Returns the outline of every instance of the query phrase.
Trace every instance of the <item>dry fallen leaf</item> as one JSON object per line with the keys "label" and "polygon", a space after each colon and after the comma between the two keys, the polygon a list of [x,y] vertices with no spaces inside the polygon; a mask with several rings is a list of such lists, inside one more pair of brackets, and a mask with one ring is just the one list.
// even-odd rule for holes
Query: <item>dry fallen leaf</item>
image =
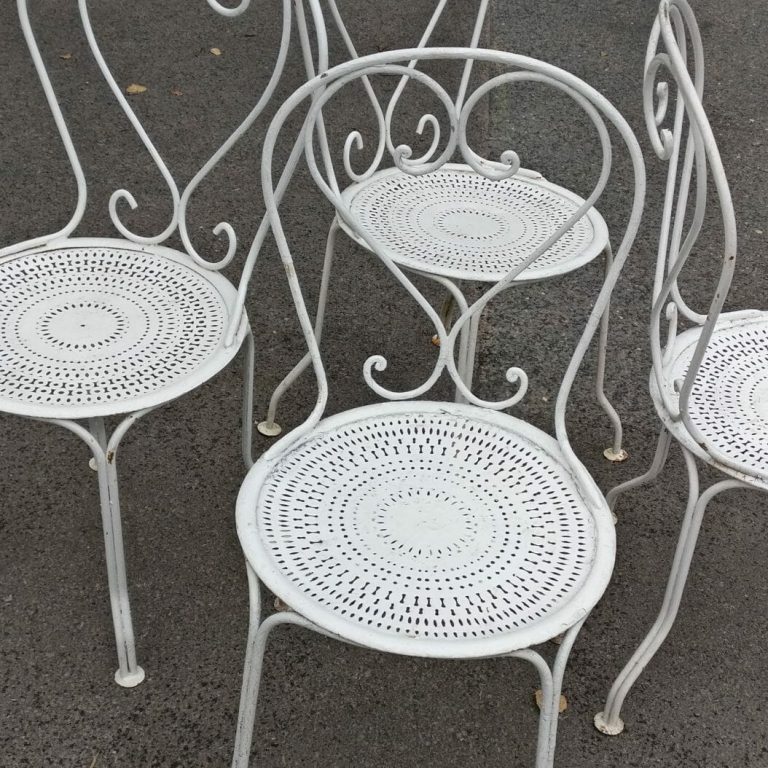
{"label": "dry fallen leaf", "polygon": [[132,83],[125,89],[127,94],[132,95],[143,93],[147,91],[147,87],[136,83]]}
{"label": "dry fallen leaf", "polygon": [[[540,688],[535,691],[535,699],[537,707],[541,709],[543,701],[543,692]],[[560,698],[558,711],[560,713],[564,712],[567,708],[567,700],[565,696],[561,694]]]}
{"label": "dry fallen leaf", "polygon": [[170,92],[172,95],[177,96],[182,96],[183,92],[178,88],[172,88]]}
{"label": "dry fallen leaf", "polygon": [[68,60],[72,58],[72,54],[70,52],[66,52],[61,54],[58,57],[64,60]]}
{"label": "dry fallen leaf", "polygon": [[275,610],[282,612],[288,611],[292,610],[289,605],[282,600],[276,596],[274,600],[274,606]]}
{"label": "dry fallen leaf", "polygon": [[215,56],[219,56],[223,53],[222,52],[218,47],[214,47],[210,49],[210,53],[214,55]]}

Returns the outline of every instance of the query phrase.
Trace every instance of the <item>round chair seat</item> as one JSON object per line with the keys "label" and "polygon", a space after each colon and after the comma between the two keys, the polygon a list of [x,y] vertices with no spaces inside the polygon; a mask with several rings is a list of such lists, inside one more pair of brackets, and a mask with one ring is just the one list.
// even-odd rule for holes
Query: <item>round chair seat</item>
{"label": "round chair seat", "polygon": [[[75,419],[131,412],[171,400],[201,384],[226,365],[238,351],[239,342],[225,349],[224,338],[236,290],[223,276],[198,267],[185,255],[167,248],[139,246],[123,240],[70,239],[56,245],[7,257],[0,262],[0,410],[33,417]],[[239,332],[241,340],[247,326],[244,320]]]}
{"label": "round chair seat", "polygon": [[[742,472],[714,460],[698,443],[680,420],[672,421],[661,400],[655,376],[651,375],[651,392],[662,420],[680,442],[693,453],[726,473],[748,482],[768,488],[768,481],[756,477],[754,473],[768,474],[768,313],[755,312],[722,313],[710,339],[690,396],[688,409],[691,420],[709,444],[743,468]],[[701,331],[696,327],[679,335],[664,374],[664,387],[677,401],[675,381],[684,379]]]}
{"label": "round chair seat", "polygon": [[[348,187],[343,198],[363,229],[356,233],[340,220],[346,232],[368,249],[366,238],[379,243],[394,261],[405,267],[458,280],[496,282],[523,261],[578,209],[584,200],[566,189],[548,182],[539,175],[524,169],[509,179],[493,181],[475,172],[467,165],[449,164],[434,173],[414,177],[395,168],[377,172],[365,181]],[[531,265],[515,279],[519,282],[540,280],[561,275],[581,267],[603,252],[608,243],[608,230],[602,216],[593,208]]]}
{"label": "round chair seat", "polygon": [[613,567],[615,540],[611,514],[585,470],[580,471],[600,502],[587,502],[553,437],[511,416],[471,406],[422,401],[369,406],[348,411],[325,420],[281,454],[278,446],[251,469],[238,496],[237,529],[245,554],[262,581],[289,606],[320,627],[355,643],[390,652],[429,657],[484,657],[509,652],[551,639],[585,616],[603,594]]}

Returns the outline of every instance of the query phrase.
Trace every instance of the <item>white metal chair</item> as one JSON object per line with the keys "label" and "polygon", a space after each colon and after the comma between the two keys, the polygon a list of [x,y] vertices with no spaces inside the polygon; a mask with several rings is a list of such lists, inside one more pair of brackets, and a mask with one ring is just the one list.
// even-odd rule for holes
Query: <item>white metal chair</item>
{"label": "white metal chair", "polygon": [[[246,477],[237,502],[237,529],[246,558],[250,593],[250,622],[233,766],[248,766],[264,653],[270,632],[282,624],[297,625],[349,643],[387,652],[433,658],[515,657],[530,661],[539,673],[543,692],[536,763],[539,768],[553,765],[559,697],[566,661],[583,621],[604,591],[612,571],[615,548],[613,521],[605,499],[571,448],[565,425],[566,403],[577,372],[607,306],[611,292],[634,239],[642,211],[645,181],[641,151],[627,123],[609,102],[581,80],[553,66],[523,56],[474,48],[423,48],[375,54],[340,64],[297,90],[277,112],[265,139],[262,169],[263,196],[316,377],[319,395],[308,419],[265,452]],[[335,156],[316,129],[322,113],[339,115],[342,107],[331,102],[352,82],[381,77],[406,77],[438,98],[451,125],[443,146],[416,160],[407,146],[394,147],[390,159],[408,177],[439,173],[457,152],[499,191],[518,173],[519,160],[509,151],[500,162],[480,161],[466,141],[466,123],[479,100],[494,89],[530,82],[565,93],[594,124],[603,156],[599,177],[591,196],[559,220],[553,232],[471,306],[463,308],[450,330],[376,236],[366,242],[433,324],[441,342],[436,366],[423,385],[403,393],[385,388],[374,377],[387,366],[384,356],[371,356],[363,366],[366,383],[388,402],[362,407],[322,419],[329,390],[315,330],[306,308],[279,211],[273,179],[273,154],[285,123],[307,107],[303,130],[308,168],[321,190],[350,230],[360,231],[357,213],[349,208],[330,159]],[[458,337],[490,301],[585,218],[607,183],[611,166],[610,125],[622,138],[634,169],[634,194],[628,205],[627,228],[560,387],[556,405],[554,437],[502,411],[523,399],[529,379],[520,368],[508,368],[507,378],[518,391],[497,402],[481,400],[462,380],[455,357]],[[406,64],[411,61],[471,60],[493,65],[502,73],[477,88],[459,107],[433,78]],[[419,401],[446,370],[466,403]],[[259,582],[266,584],[287,607],[262,620]],[[552,668],[532,646],[565,633]],[[382,155],[359,179],[374,177]],[[348,170],[352,132],[344,148],[344,166]],[[320,147],[322,167],[315,158],[315,139]]]}
{"label": "white metal chair", "polygon": [[[645,118],[655,153],[668,164],[667,179],[654,285],[650,335],[652,356],[650,391],[663,426],[654,459],[648,472],[613,489],[607,497],[612,509],[621,493],[654,480],[664,467],[673,438],[680,446],[686,465],[690,493],[661,610],[654,625],[613,684],[603,710],[595,716],[595,726],[605,734],[616,735],[625,728],[620,713],[624,700],[638,677],[665,640],[677,615],[703,516],[710,501],[724,491],[739,488],[768,489],[768,432],[765,401],[768,390],[768,313],[761,311],[722,312],[734,271],[737,248],[735,217],[729,188],[715,140],[702,105],[703,81],[703,49],[696,20],[687,0],[662,0],[651,34],[646,59],[644,90]],[[685,265],[693,262],[700,244],[710,179],[716,193],[723,225],[722,265],[714,294],[705,315],[695,311],[684,301],[678,282]],[[668,82],[656,83],[658,105],[654,106],[654,82],[665,70],[678,89],[671,129],[662,128],[670,101]],[[723,472],[727,476],[702,491],[700,487],[696,459]],[[692,54],[692,76],[688,69],[688,49]],[[692,211],[686,232],[686,211]],[[662,314],[668,325],[662,333]]]}
{"label": "white metal chair", "polygon": [[[547,239],[555,229],[557,221],[574,213],[584,200],[568,189],[546,180],[539,172],[522,169],[513,176],[495,182],[484,175],[482,158],[474,154],[464,163],[446,164],[433,174],[411,175],[395,166],[361,178],[352,171],[341,201],[350,216],[335,215],[328,234],[315,329],[319,339],[322,331],[336,237],[340,230],[370,252],[374,239],[399,266],[436,282],[448,291],[442,314],[447,325],[456,306],[463,313],[468,305],[461,285],[468,283],[494,284],[524,261],[532,249]],[[608,268],[612,258],[608,229],[597,208],[592,208],[567,234],[557,240],[541,259],[516,273],[513,286],[567,276],[602,255]],[[609,311],[606,307],[598,343],[596,395],[613,426],[613,442],[604,452],[607,459],[618,462],[628,458],[622,446],[622,421],[604,393],[604,384]],[[277,386],[271,398],[266,417],[256,428],[266,436],[277,436],[282,430],[276,419],[280,398],[311,362],[307,354]],[[458,362],[459,374],[468,387],[472,386],[480,315],[464,328]],[[352,58],[358,55],[334,0],[325,1]],[[403,78],[379,118],[389,128],[408,79]],[[448,2],[439,0],[417,47],[427,46]],[[487,12],[488,0],[480,0],[469,47],[478,47]],[[467,62],[454,104],[459,111],[465,99],[473,65]],[[419,134],[432,122],[428,115],[418,127]],[[358,150],[363,148],[360,135],[352,137]],[[461,393],[457,390],[456,401],[462,402]]]}
{"label": "white metal chair", "polygon": [[[216,262],[206,261],[194,248],[187,233],[186,206],[195,189],[244,131],[253,123],[276,88],[287,54],[292,23],[291,0],[283,0],[282,38],[274,69],[264,93],[245,120],[180,194],[173,178],[114,79],[95,39],[85,0],[79,0],[79,10],[89,45],[103,76],[167,183],[173,202],[173,218],[161,234],[146,237],[130,231],[121,220],[117,205],[123,200],[136,209],[137,203],[130,191],[116,190],[109,201],[109,215],[121,237],[72,237],[86,209],[86,179],[32,30],[26,0],[17,0],[20,24],[77,182],[78,196],[73,216],[62,230],[0,249],[0,411],[41,420],[67,428],[83,440],[93,453],[92,466],[98,474],[110,597],[119,666],[114,678],[121,686],[132,687],[143,681],[144,672],[137,662],[129,602],[118,493],[116,456],[121,440],[134,422],[159,406],[189,392],[228,365],[245,341],[246,351],[243,414],[243,454],[246,465],[251,466],[251,419],[253,388],[253,337],[243,308],[249,269],[237,288],[218,272],[234,258],[238,239],[229,223],[220,223],[213,232],[228,236],[227,256]],[[237,8],[226,8],[211,0],[208,4],[222,15],[237,16],[248,7],[250,0],[243,0]],[[161,246],[177,229],[186,250],[182,251]],[[124,415],[110,436],[106,432],[105,417]],[[268,225],[265,219],[258,237],[263,238]]]}

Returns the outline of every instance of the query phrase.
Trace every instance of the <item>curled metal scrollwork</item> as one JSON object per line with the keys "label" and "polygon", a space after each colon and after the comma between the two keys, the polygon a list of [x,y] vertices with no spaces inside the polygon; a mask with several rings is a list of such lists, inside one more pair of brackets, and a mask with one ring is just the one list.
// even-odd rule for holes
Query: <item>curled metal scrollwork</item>
{"label": "curled metal scrollwork", "polygon": [[[180,198],[178,220],[179,234],[186,251],[199,266],[216,271],[225,268],[233,259],[237,251],[238,241],[234,228],[229,222],[221,221],[211,230],[216,237],[226,236],[227,248],[225,255],[217,261],[211,261],[201,255],[191,242],[187,222],[187,211],[192,196],[203,180],[207,177],[234,145],[249,129],[262,112],[276,90],[283,72],[289,48],[292,22],[291,0],[282,0],[283,20],[280,45],[276,61],[270,78],[258,101],[243,121],[195,175],[184,189]],[[237,9],[223,9],[213,0],[207,0],[213,9],[225,16],[238,16],[247,9],[250,0],[243,0]]]}
{"label": "curled metal scrollwork", "polygon": [[687,54],[688,41],[691,45],[693,54],[693,80],[699,99],[703,93],[703,48],[700,34],[691,10],[687,3],[665,0],[661,5],[650,36],[646,54],[644,73],[643,94],[644,115],[648,134],[654,150],[661,160],[671,160],[676,138],[678,142],[682,129],[682,105],[678,99],[673,129],[661,128],[667,116],[670,100],[669,84],[666,80],[656,81],[660,71],[674,72],[667,50],[659,51],[662,21],[674,29],[677,47],[683,57]]}
{"label": "curled metal scrollwork", "polygon": [[[490,180],[508,179],[520,170],[520,157],[512,150],[503,151],[499,161],[489,161],[472,150],[467,135],[467,125],[480,100],[495,88],[520,83],[538,83],[560,90],[586,113],[595,128],[602,151],[602,161],[599,177],[589,197],[542,243],[524,260],[462,313],[449,332],[440,316],[372,234],[366,231],[354,213],[344,202],[335,174],[329,179],[324,175],[316,155],[315,124],[325,107],[345,85],[362,77],[358,72],[336,79],[315,98],[308,112],[304,128],[305,152],[310,172],[324,194],[335,205],[338,214],[352,231],[364,233],[367,243],[406,289],[434,325],[441,349],[428,378],[415,388],[397,392],[378,382],[375,374],[385,371],[389,361],[382,355],[373,355],[365,361],[363,371],[365,382],[379,396],[392,400],[413,399],[421,396],[431,389],[443,372],[447,371],[462,396],[469,402],[479,406],[495,409],[509,408],[519,402],[528,390],[528,375],[521,368],[513,366],[506,370],[506,380],[518,388],[512,395],[497,401],[484,400],[473,393],[463,380],[457,365],[455,351],[464,328],[480,315],[489,302],[502,291],[570,229],[589,211],[603,192],[609,176],[612,158],[611,141],[604,120],[589,99],[558,79],[547,74],[523,69],[495,77],[478,88],[461,104],[453,101],[437,81],[414,67],[395,64],[379,64],[366,68],[366,76],[386,75],[407,78],[428,89],[442,105],[450,128],[445,146],[440,148],[439,120],[431,113],[422,117],[416,130],[421,133],[427,125],[432,126],[433,136],[430,149],[415,159],[411,147],[405,144],[394,145],[389,134],[391,121],[384,121],[392,163],[406,174],[417,175],[438,170],[458,153],[473,170]],[[352,147],[361,149],[363,140],[360,131],[352,131],[344,143],[343,164],[350,181],[357,182],[368,177],[352,172],[349,155]]]}
{"label": "curled metal scrollwork", "polygon": [[[564,409],[580,365],[608,307],[609,297],[636,237],[642,213],[645,190],[645,173],[641,149],[625,119],[602,95],[575,76],[542,61],[505,52],[468,48],[411,49],[369,55],[337,66],[298,89],[279,109],[265,137],[262,168],[262,183],[269,224],[280,255],[315,374],[318,390],[317,403],[305,422],[280,444],[281,453],[317,425],[327,404],[328,382],[311,320],[303,298],[290,247],[281,223],[279,208],[285,185],[294,173],[296,162],[293,154],[276,186],[273,177],[275,151],[287,120],[311,101],[305,116],[302,134],[308,169],[319,188],[336,209],[337,216],[351,231],[364,233],[366,243],[409,294],[436,329],[439,345],[436,361],[426,381],[411,390],[398,392],[384,387],[375,376],[388,367],[384,355],[373,355],[365,361],[363,371],[366,382],[378,395],[391,400],[415,399],[429,390],[446,369],[468,402],[494,409],[504,408],[523,397],[529,384],[525,372],[514,366],[506,370],[507,380],[518,388],[511,396],[496,402],[485,401],[473,394],[458,374],[454,349],[466,322],[477,322],[482,309],[592,208],[606,185],[611,165],[611,144],[608,125],[621,137],[632,165],[634,182],[625,231],[562,381],[555,404],[555,432],[566,462],[578,463],[567,436]],[[424,165],[435,171],[450,161],[458,149],[464,157],[471,157],[465,135],[460,143],[461,99],[453,102],[436,81],[402,62],[470,59],[528,74],[514,77],[542,82],[560,89],[586,111],[597,132],[604,157],[599,176],[592,192],[558,228],[523,261],[470,306],[460,303],[461,315],[448,332],[445,322],[371,232],[361,227],[354,210],[348,206],[332,169],[325,168],[330,177],[325,179],[316,155],[315,140],[322,140],[315,128],[321,111],[343,86],[357,79],[382,75],[405,77],[428,88],[445,109],[451,132]],[[516,162],[515,156],[504,153],[500,167],[482,164],[480,173],[508,172]],[[459,342],[459,354],[468,359],[473,344]],[[388,147],[392,162],[404,151]],[[598,491],[585,487],[584,491],[596,500]],[[353,135],[346,146],[356,146],[357,138]],[[407,172],[422,171],[421,164]],[[503,78],[495,78],[496,85],[504,82]],[[471,98],[467,110],[475,103]]]}
{"label": "curled metal scrollwork", "polygon": [[170,222],[162,232],[153,236],[144,236],[134,233],[121,221],[117,207],[120,200],[125,201],[132,210],[137,208],[136,199],[130,191],[123,189],[116,190],[111,196],[109,202],[109,212],[113,224],[125,238],[143,244],[155,244],[165,241],[177,227],[180,195],[176,184],[169,170],[117,84],[99,48],[91,23],[87,6],[87,0],[79,0],[79,11],[88,43],[103,77],[161,174],[171,194],[173,210]]}

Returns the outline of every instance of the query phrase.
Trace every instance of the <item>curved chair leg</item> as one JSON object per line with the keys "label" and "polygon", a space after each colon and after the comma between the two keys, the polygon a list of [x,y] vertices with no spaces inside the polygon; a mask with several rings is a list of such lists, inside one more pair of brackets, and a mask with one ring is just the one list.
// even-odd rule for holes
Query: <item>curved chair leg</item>
{"label": "curved chair leg", "polygon": [[[424,272],[417,273],[428,278],[442,286],[448,291],[448,298],[444,301],[440,316],[446,331],[450,330],[451,322],[454,308],[458,308],[460,316],[468,310],[468,304],[459,283],[444,277]],[[469,321],[461,331],[459,343],[459,352],[457,362],[457,370],[463,381],[471,383],[472,371],[468,370],[470,349],[473,344],[473,322]],[[457,388],[455,396],[455,402],[460,403],[465,401]],[[474,363],[474,349],[472,355],[472,366]]]}
{"label": "curved chair leg", "polygon": [[[614,431],[614,436],[612,445],[604,450],[604,456],[610,461],[616,463],[625,461],[629,456],[622,446],[623,432],[621,420],[617,412],[605,394],[604,388],[610,309],[610,304],[606,304],[605,310],[602,316],[598,344],[598,351],[597,372],[595,390],[598,402],[612,423]],[[605,252],[605,272],[609,270],[613,260],[611,245],[607,244]]]}
{"label": "curved chair leg", "polygon": [[263,658],[269,631],[263,632],[261,622],[261,603],[259,582],[250,565],[246,563],[249,589],[249,627],[235,743],[234,755],[232,764],[233,768],[248,768],[260,680],[263,666]]}
{"label": "curved chair leg", "polygon": [[470,318],[468,325],[466,352],[464,368],[464,374],[462,378],[468,389],[472,389],[473,378],[476,359],[477,342],[481,317],[481,313],[479,312]]}
{"label": "curved chair leg", "polygon": [[678,612],[704,513],[709,502],[718,494],[728,489],[747,487],[738,480],[730,479],[718,482],[700,495],[695,459],[688,451],[684,450],[690,485],[689,498],[662,606],[654,625],[616,679],[610,691],[603,711],[598,713],[594,719],[596,728],[606,735],[616,735],[622,732],[624,725],[620,713],[624,700],[639,676],[661,646],[671,629]]}
{"label": "curved chair leg", "polygon": [[75,422],[64,420],[46,420],[68,429],[81,438],[91,450],[98,475],[101,511],[111,608],[118,661],[118,669],[115,674],[115,682],[124,687],[134,687],[143,681],[145,674],[143,669],[137,664],[135,642],[128,592],[117,479],[116,460],[117,449],[122,438],[130,426],[139,418],[149,412],[151,408],[130,415],[121,422],[107,441],[103,418],[90,419],[88,429]]}
{"label": "curved chair leg", "polygon": [[[88,419],[88,428],[91,433],[98,442],[101,447],[106,451],[107,441],[106,430],[103,418]],[[96,459],[92,456],[89,460],[89,467],[94,471],[98,470]]]}
{"label": "curved chair leg", "polygon": [[[419,273],[447,287],[447,291],[440,310],[440,317],[447,332],[451,329],[454,314],[457,304],[454,287],[461,290],[461,280],[454,281],[438,276],[427,273]],[[439,347],[439,336],[435,334],[432,338],[432,343]],[[446,286],[446,282],[450,283],[451,287]]]}
{"label": "curved chair leg", "polygon": [[[281,398],[310,364],[311,360],[310,354],[307,352],[303,357],[276,387],[271,397],[266,418],[257,425],[257,430],[263,435],[270,437],[277,436],[282,432],[282,428],[275,420],[278,405]],[[337,233],[340,228],[337,218],[334,217],[328,233],[315,322],[315,335],[319,344],[321,339],[333,258]]]}
{"label": "curved chair leg", "polygon": [[255,354],[253,333],[249,324],[247,331],[245,342],[243,389],[243,400],[241,430],[242,436],[242,453],[245,466],[248,470],[253,466],[254,462],[252,450],[253,418],[254,384],[254,374]]}
{"label": "curved chair leg", "polygon": [[[445,297],[440,312],[440,317],[446,330],[449,331],[452,323],[454,311],[456,306],[456,302],[453,294],[449,291]],[[439,346],[440,342],[439,337],[436,333],[432,338],[432,342],[435,346]]]}
{"label": "curved chair leg", "polygon": [[[666,428],[662,428],[659,437],[655,454],[651,465],[645,473],[637,477],[623,483],[611,489],[606,496],[609,507],[613,513],[619,496],[629,490],[646,484],[654,480],[660,473],[665,465],[669,452],[671,441],[671,436]],[[614,512],[614,520],[616,522],[616,516]]]}
{"label": "curved chair leg", "polygon": [[543,695],[539,718],[539,730],[537,742],[536,768],[552,768],[554,763],[560,699],[565,668],[573,645],[586,617],[566,632],[557,653],[554,664],[551,670],[541,655],[532,649],[521,650],[508,655],[511,657],[520,658],[530,662],[538,671]]}

